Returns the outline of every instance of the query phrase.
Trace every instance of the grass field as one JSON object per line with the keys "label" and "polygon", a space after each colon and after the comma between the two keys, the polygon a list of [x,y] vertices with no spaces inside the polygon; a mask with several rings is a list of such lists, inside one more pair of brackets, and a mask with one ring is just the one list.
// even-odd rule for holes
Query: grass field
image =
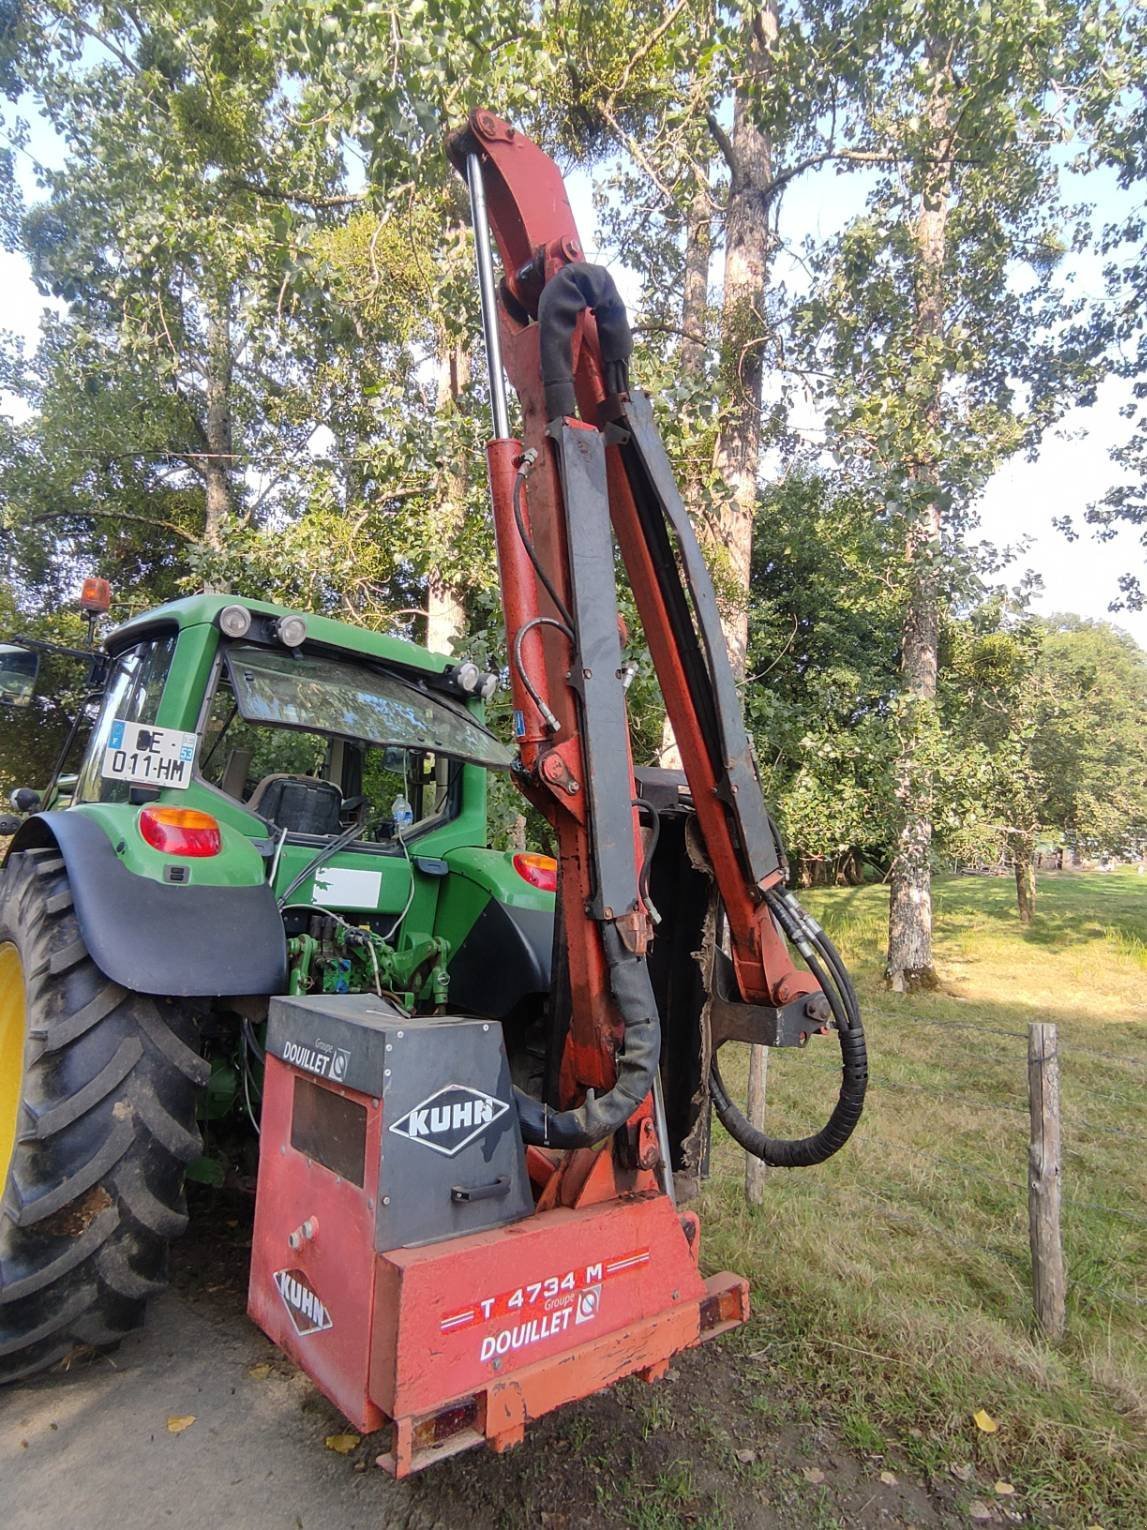
{"label": "grass field", "polygon": [[[869,1038],[872,1079],[865,1116],[852,1145],[821,1169],[769,1174],[764,1206],[749,1210],[741,1192],[741,1154],[718,1130],[703,1205],[707,1264],[750,1274],[757,1317],[738,1340],[742,1366],[765,1382],[776,1375],[796,1379],[812,1409],[834,1418],[848,1442],[928,1475],[977,1474],[966,1494],[982,1498],[999,1478],[1017,1489],[998,1504],[1024,1510],[1029,1524],[1139,1528],[1147,1523],[1147,887],[1147,878],[1121,873],[1046,875],[1033,928],[1023,931],[1015,920],[1013,884],[1004,878],[943,878],[936,885],[937,962],[943,986],[934,994],[895,997],[881,987],[887,896],[882,886],[809,893],[804,900],[838,942],[857,979]],[[1058,1023],[1063,1087],[1065,1242],[1070,1279],[1067,1341],[1054,1349],[1033,1335],[1026,1204],[1026,1028],[1035,1018]],[[770,1054],[768,1128],[774,1135],[802,1134],[825,1115],[835,1087],[836,1060],[826,1039],[803,1053]],[[982,1408],[998,1423],[997,1432],[984,1434],[971,1419]]]}

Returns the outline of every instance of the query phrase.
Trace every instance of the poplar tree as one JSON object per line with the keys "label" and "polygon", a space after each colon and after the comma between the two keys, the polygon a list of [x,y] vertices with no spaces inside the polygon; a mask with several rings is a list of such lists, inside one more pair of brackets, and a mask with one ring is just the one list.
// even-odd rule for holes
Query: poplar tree
{"label": "poplar tree", "polygon": [[866,142],[878,169],[864,214],[848,226],[819,263],[820,281],[802,325],[806,355],[827,380],[823,389],[832,449],[854,472],[879,485],[886,515],[899,526],[904,590],[900,637],[900,691],[897,699],[896,842],[891,874],[887,978],[897,991],[933,983],[931,881],[935,786],[945,749],[936,706],[941,627],[947,600],[949,553],[974,519],[977,494],[1000,463],[1017,451],[1034,449],[1044,430],[1072,404],[1092,398],[1095,369],[1078,327],[1081,309],[1057,276],[1062,255],[1086,235],[1082,215],[1062,205],[1058,170],[1073,127],[1065,105],[1094,58],[1103,34],[1097,7],[1029,0],[972,8],[945,0],[919,0],[905,7],[869,7],[871,32],[865,92]]}

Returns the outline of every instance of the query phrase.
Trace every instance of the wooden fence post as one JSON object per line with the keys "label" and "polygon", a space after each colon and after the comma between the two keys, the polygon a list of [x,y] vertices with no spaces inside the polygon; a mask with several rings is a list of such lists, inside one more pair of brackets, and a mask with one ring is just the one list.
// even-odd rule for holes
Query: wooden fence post
{"label": "wooden fence post", "polygon": [[[746,1115],[751,1125],[759,1130],[764,1128],[768,1058],[768,1048],[762,1045],[751,1045],[750,1052]],[[745,1195],[750,1206],[763,1204],[765,1188],[766,1165],[754,1155],[745,1153]]]}
{"label": "wooden fence post", "polygon": [[1028,1075],[1030,1113],[1029,1178],[1029,1222],[1035,1314],[1039,1328],[1050,1340],[1059,1340],[1064,1333],[1066,1284],[1060,1224],[1061,1179],[1059,1068],[1056,1025],[1048,1023],[1029,1024]]}

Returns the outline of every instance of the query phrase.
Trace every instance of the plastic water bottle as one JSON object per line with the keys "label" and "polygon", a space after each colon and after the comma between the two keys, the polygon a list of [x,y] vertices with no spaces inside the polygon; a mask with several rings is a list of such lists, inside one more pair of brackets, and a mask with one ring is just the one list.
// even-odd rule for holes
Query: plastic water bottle
{"label": "plastic water bottle", "polygon": [[391,806],[391,813],[395,834],[401,837],[413,826],[413,810],[411,804],[401,792],[394,800]]}

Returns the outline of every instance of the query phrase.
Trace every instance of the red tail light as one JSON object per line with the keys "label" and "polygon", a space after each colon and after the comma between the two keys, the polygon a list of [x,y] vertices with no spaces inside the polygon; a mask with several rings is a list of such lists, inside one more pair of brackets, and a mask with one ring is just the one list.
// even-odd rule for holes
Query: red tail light
{"label": "red tail light", "polygon": [[210,814],[196,810],[160,806],[144,808],[140,813],[138,822],[141,835],[149,845],[164,854],[185,857],[205,857],[217,855],[223,846],[218,821]]}
{"label": "red tail light", "polygon": [[537,889],[549,892],[557,892],[557,861],[551,856],[533,852],[521,852],[513,855],[513,865],[520,877]]}

